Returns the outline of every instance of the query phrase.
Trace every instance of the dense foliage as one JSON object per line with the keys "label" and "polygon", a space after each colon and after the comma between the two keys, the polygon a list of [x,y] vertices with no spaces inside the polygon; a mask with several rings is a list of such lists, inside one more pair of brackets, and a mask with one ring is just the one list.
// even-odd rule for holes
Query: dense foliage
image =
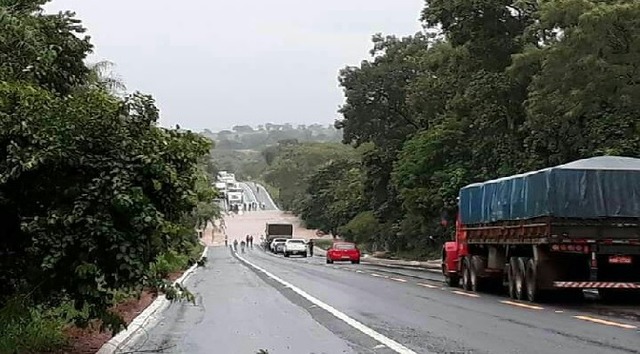
{"label": "dense foliage", "polygon": [[[117,293],[135,291],[153,281],[153,270],[157,260],[168,254],[191,256],[199,242],[194,227],[214,217],[218,211],[210,205],[214,194],[202,163],[210,148],[210,141],[193,133],[158,127],[159,112],[150,96],[137,93],[121,98],[108,90],[112,86],[83,61],[92,48],[79,21],[70,13],[45,15],[40,7],[45,1],[0,0],[0,226],[0,308],[19,299],[24,305],[53,306],[70,302],[85,315],[84,319],[101,318],[106,326],[118,327],[121,320],[109,312]],[[9,319],[2,317],[2,325],[9,325]]]}
{"label": "dense foliage", "polygon": [[405,38],[374,36],[371,59],[340,71],[340,82],[347,100],[341,109],[342,117],[335,125],[344,132],[344,143],[353,146],[370,145],[353,160],[334,161],[318,167],[303,179],[309,182],[305,195],[299,195],[300,200],[311,200],[318,205],[314,208],[303,204],[296,211],[311,225],[396,252],[412,252],[417,255],[425,254],[447,238],[456,212],[456,199],[459,189],[466,184],[602,154],[637,156],[640,149],[640,66],[640,2],[632,0],[548,0],[544,1],[498,0],[428,0],[422,14],[424,25],[432,30]]}
{"label": "dense foliage", "polygon": [[262,151],[267,150],[273,152],[281,141],[296,141],[302,143],[316,143],[320,142],[333,143],[339,143],[342,139],[342,132],[331,125],[324,125],[316,124],[306,125],[276,124],[268,123],[254,127],[246,125],[233,126],[232,130],[225,130],[215,133],[205,129],[203,135],[215,142],[215,148],[210,151],[217,170],[222,170],[234,172],[238,180],[260,180],[268,166]]}

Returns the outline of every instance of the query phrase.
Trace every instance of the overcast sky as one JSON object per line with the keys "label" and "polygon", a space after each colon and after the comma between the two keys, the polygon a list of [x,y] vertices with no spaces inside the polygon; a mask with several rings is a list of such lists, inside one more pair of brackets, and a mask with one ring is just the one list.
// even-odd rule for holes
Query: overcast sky
{"label": "overcast sky", "polygon": [[368,56],[373,33],[409,35],[422,29],[418,19],[425,0],[183,0],[179,1],[157,0],[55,0],[46,8],[50,11],[73,9],[88,28],[96,49],[91,61],[106,59],[116,64],[115,70],[122,78],[130,91],[137,90],[154,95],[162,112],[162,124],[200,130],[206,128],[217,130],[239,124],[290,123],[298,124],[331,123],[338,117],[337,109],[344,100],[337,83],[338,70],[347,65],[356,65]]}

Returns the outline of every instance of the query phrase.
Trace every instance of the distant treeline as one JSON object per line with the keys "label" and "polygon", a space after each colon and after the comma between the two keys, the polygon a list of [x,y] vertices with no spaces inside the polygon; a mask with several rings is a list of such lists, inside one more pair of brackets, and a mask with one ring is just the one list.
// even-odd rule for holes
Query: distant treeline
{"label": "distant treeline", "polygon": [[286,140],[296,140],[300,142],[340,142],[342,139],[342,132],[336,129],[333,124],[325,125],[317,124],[307,125],[277,124],[268,123],[254,127],[247,125],[239,125],[235,126],[230,130],[224,130],[217,132],[213,132],[208,129],[204,130],[203,135],[216,142],[216,150],[255,150],[262,151],[265,147],[276,145],[279,141]]}

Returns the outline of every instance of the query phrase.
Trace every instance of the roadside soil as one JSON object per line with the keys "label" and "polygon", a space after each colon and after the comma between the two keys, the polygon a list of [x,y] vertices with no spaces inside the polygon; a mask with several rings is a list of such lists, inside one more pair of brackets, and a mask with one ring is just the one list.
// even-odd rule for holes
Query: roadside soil
{"label": "roadside soil", "polygon": [[[112,338],[111,332],[100,332],[100,321],[94,321],[89,327],[84,329],[73,326],[68,327],[65,332],[69,339],[70,344],[58,352],[60,354],[94,354],[108,341]],[[123,317],[125,321],[128,325],[156,299],[157,295],[148,290],[146,290],[141,293],[140,297],[127,300],[115,306],[114,311]],[[207,246],[213,246],[214,236],[219,237],[215,231],[216,227],[210,223],[203,232],[202,243]],[[184,271],[170,273],[167,280],[174,281],[182,275]],[[222,244],[224,243],[224,239],[222,239]]]}

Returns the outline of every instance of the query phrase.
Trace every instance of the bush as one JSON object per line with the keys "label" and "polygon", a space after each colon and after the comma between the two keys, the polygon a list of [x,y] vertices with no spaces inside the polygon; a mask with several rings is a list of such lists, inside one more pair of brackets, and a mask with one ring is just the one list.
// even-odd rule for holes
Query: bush
{"label": "bush", "polygon": [[320,248],[326,250],[330,248],[334,241],[333,239],[317,239],[319,240],[314,240],[314,244],[315,246]]}
{"label": "bush", "polygon": [[357,243],[363,245],[363,247],[371,247],[376,235],[380,233],[380,226],[372,211],[366,211],[357,215],[347,224],[339,228],[339,233],[346,239]]}
{"label": "bush", "polygon": [[21,298],[13,297],[0,311],[0,353],[37,353],[53,351],[61,348],[68,343],[64,331],[74,318],[86,317],[86,313],[76,310],[71,302],[65,302],[58,306],[50,308],[42,306],[31,306]]}

